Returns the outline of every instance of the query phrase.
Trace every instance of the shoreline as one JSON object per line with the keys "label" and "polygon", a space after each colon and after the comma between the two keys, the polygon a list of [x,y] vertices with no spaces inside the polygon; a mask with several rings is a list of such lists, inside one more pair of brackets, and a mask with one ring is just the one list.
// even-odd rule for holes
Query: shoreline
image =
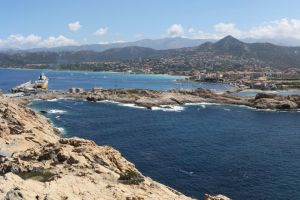
{"label": "shoreline", "polygon": [[[49,119],[32,110],[20,105],[8,98],[0,96],[0,114],[4,118],[5,125],[0,124],[0,128],[5,131],[1,133],[0,140],[1,147],[0,156],[1,160],[0,165],[0,182],[1,188],[0,195],[1,199],[7,197],[14,199],[14,197],[21,196],[25,199],[123,199],[127,199],[131,200],[136,199],[164,199],[189,200],[192,199],[171,188],[142,175],[133,164],[128,161],[116,150],[108,146],[98,146],[92,141],[74,137],[70,138],[62,138],[59,134],[57,129],[50,123]],[[19,125],[12,125],[14,119],[21,121]],[[21,130],[17,133],[11,131]]]}
{"label": "shoreline", "polygon": [[[92,141],[75,137],[69,138],[62,138],[58,130],[49,119],[39,113],[34,111],[26,106],[19,100],[6,97],[0,95],[0,114],[2,121],[0,128],[2,131],[0,135],[0,143],[1,147],[0,156],[0,183],[1,187],[0,198],[13,199],[21,196],[24,199],[96,199],[112,200],[114,199],[137,200],[156,199],[169,200],[190,200],[193,199],[165,185],[159,183],[144,175],[136,169],[134,165],[125,159],[120,152],[109,146],[99,146]],[[221,195],[212,196],[204,193],[204,200],[231,200],[225,196]]]}
{"label": "shoreline", "polygon": [[46,68],[48,69],[40,68],[32,68],[12,67],[0,67],[0,69],[21,70],[44,70],[54,72],[78,73],[100,73],[124,74],[142,76],[142,75],[153,76],[157,76],[170,78],[174,78],[173,82],[182,83],[199,83],[224,84],[233,87],[229,90],[228,90],[231,94],[235,93],[246,92],[268,93],[274,93],[279,92],[277,93],[284,92],[299,92],[299,96],[300,94],[300,89],[289,88],[285,89],[268,90],[254,89],[248,88],[250,89],[241,88],[233,85],[232,82],[204,82],[206,81],[201,82],[193,80],[188,79],[186,79],[191,77],[189,76],[183,75],[177,74],[179,75],[173,74],[164,74],[144,73],[134,73],[123,71],[118,72],[116,71],[99,71],[79,70],[68,70],[52,69]]}
{"label": "shoreline", "polygon": [[46,100],[50,101],[54,99],[74,99],[85,100],[93,102],[106,101],[112,101],[125,104],[133,104],[134,106],[146,108],[146,109],[165,108],[169,106],[180,106],[193,103],[209,103],[245,106],[261,110],[284,110],[297,111],[300,107],[300,95],[281,96],[276,94],[258,93],[255,97],[251,96],[234,96],[229,93],[224,92],[222,93],[214,92],[207,89],[199,89],[181,90],[175,89],[166,91],[162,91],[141,89],[107,89],[95,88],[85,91],[79,88],[74,88],[67,91],[57,91],[45,93],[32,94],[28,96],[12,97],[25,105],[36,99]]}
{"label": "shoreline", "polygon": [[[0,193],[0,197],[12,193],[20,192],[23,196],[38,195],[42,197],[46,193],[52,195],[58,195],[62,193],[72,199],[79,196],[69,187],[60,187],[66,184],[75,185],[78,190],[89,191],[90,198],[100,197],[104,194],[108,195],[106,199],[128,199],[132,200],[135,198],[148,199],[192,199],[143,175],[117,151],[110,147],[96,145],[93,141],[76,138],[62,138],[59,131],[49,119],[39,113],[27,108],[28,104],[37,99],[51,101],[69,98],[94,102],[105,101],[113,101],[142,107],[153,110],[171,105],[176,106],[203,104],[215,104],[245,106],[252,108],[258,105],[264,105],[268,108],[273,107],[279,110],[297,110],[300,106],[300,96],[296,97],[297,104],[288,97],[266,94],[260,94],[254,98],[244,97],[237,97],[224,93],[218,94],[209,90],[202,89],[190,90],[176,90],[162,91],[135,89],[107,89],[95,88],[88,91],[74,88],[67,91],[41,93],[12,98],[6,97],[0,97],[0,114],[7,124],[6,129],[0,123],[0,128],[6,130],[0,137],[1,151],[7,153],[1,155],[0,172],[4,178],[0,178],[0,184],[5,182],[6,186]],[[36,177],[31,174],[37,174],[48,182],[56,181],[54,185],[45,187],[44,181],[33,181],[31,176]],[[205,200],[218,200],[218,196],[205,195]],[[152,198],[146,196],[145,191],[151,191]],[[112,193],[117,191],[118,198],[112,198]],[[16,125],[11,124],[16,118],[20,122]],[[18,190],[14,189],[11,185],[19,185]],[[98,158],[96,159],[95,155],[101,155],[101,163]],[[44,173],[52,174],[49,179]],[[22,178],[24,174],[30,178]],[[49,193],[49,189],[57,193]],[[102,188],[100,194],[98,188]],[[290,108],[286,106],[297,106]],[[108,188],[107,185],[114,185]],[[229,199],[223,196],[224,200]]]}

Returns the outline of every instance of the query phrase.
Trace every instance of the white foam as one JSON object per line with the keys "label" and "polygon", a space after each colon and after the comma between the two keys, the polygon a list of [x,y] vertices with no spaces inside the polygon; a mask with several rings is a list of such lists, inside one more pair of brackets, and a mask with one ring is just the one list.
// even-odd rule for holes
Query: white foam
{"label": "white foam", "polygon": [[193,171],[179,170],[181,173],[189,175],[193,175],[195,173]]}
{"label": "white foam", "polygon": [[132,103],[122,103],[110,100],[104,100],[100,101],[97,101],[97,103],[106,103],[117,104],[118,106],[129,107],[133,108],[146,109],[145,107],[138,106]]}
{"label": "white foam", "polygon": [[100,100],[102,101],[97,101],[97,103],[109,103],[118,104],[120,103],[112,100]]}
{"label": "white foam", "polygon": [[162,105],[159,107],[152,107],[152,110],[158,110],[168,112],[180,112],[184,110],[185,108],[181,106],[167,105]]}
{"label": "white foam", "polygon": [[67,112],[63,110],[54,109],[52,109],[48,111],[48,113],[53,114],[62,114]]}
{"label": "white foam", "polygon": [[[222,104],[218,103],[212,103],[204,102],[201,102],[197,103],[185,103],[186,106],[200,106],[198,105],[202,106],[205,105],[203,106],[210,105],[222,105]],[[224,103],[223,106],[224,105],[225,105]]]}
{"label": "white foam", "polygon": [[51,99],[45,100],[49,102],[55,102],[59,100],[56,98],[53,99]]}
{"label": "white foam", "polygon": [[128,104],[122,103],[118,103],[119,106],[129,107],[133,108],[146,109],[145,107],[138,106],[134,104],[126,103]]}
{"label": "white foam", "polygon": [[54,127],[59,130],[60,134],[64,134],[65,133],[65,129],[61,127]]}

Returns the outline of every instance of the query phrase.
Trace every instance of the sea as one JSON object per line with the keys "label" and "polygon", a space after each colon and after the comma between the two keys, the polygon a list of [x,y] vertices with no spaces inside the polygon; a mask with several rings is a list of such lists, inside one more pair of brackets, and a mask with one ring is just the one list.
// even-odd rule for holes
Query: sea
{"label": "sea", "polygon": [[14,69],[0,68],[0,87],[5,94],[12,88],[24,82],[37,80],[37,79],[42,72],[49,78],[49,90],[63,90],[75,87],[79,87],[85,89],[90,89],[94,87],[98,87],[110,89],[117,88],[133,88],[146,89],[159,90],[182,89],[188,89],[203,88],[215,90],[229,90],[233,88],[229,85],[216,83],[216,84],[207,83],[191,82],[185,81],[185,77],[183,76],[158,75],[122,73],[112,72],[99,72],[77,71],[64,71],[50,70],[28,69]]}
{"label": "sea", "polygon": [[[44,115],[49,118],[56,127],[60,129],[63,137],[71,137],[75,136],[93,140],[100,145],[109,145],[120,151],[125,158],[132,162],[142,173],[187,195],[202,200],[205,193],[216,194],[223,194],[235,200],[273,200],[300,199],[300,111],[263,111],[241,106],[235,106],[203,103],[180,106],[174,106],[149,110],[129,104],[108,101],[96,102],[91,102],[68,99],[56,99],[49,101],[36,100],[29,105],[36,111],[48,111]],[[93,76],[97,87],[114,88],[116,83],[119,87],[130,88],[134,87],[163,90],[177,88],[176,80],[183,77],[143,75],[137,75],[118,73],[67,72],[47,71],[50,81],[57,80],[51,87],[55,89],[62,89],[67,88],[64,84],[68,83],[71,87],[75,86],[87,88],[94,84],[89,82]],[[34,78],[41,72],[38,70],[0,70],[0,89],[5,83],[8,88],[15,77],[24,80],[30,77]],[[208,85],[204,85],[221,91],[227,85]],[[192,88],[188,84],[186,88]]]}

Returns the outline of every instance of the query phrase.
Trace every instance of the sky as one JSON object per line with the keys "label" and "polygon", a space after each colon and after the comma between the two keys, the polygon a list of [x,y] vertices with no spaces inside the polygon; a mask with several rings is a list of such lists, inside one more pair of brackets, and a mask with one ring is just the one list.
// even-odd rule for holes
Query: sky
{"label": "sky", "polygon": [[227,35],[231,35],[238,38],[290,38],[300,40],[300,0],[294,0],[148,0],[30,0],[0,0],[0,48],[22,48],[49,47],[88,44],[101,44],[140,40],[141,39],[153,39],[169,37],[183,37],[195,39],[218,39]]}

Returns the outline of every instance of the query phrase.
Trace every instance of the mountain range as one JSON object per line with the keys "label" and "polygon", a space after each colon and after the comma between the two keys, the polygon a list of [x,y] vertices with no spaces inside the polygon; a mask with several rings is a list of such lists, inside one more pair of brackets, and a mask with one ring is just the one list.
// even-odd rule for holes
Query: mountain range
{"label": "mountain range", "polygon": [[[72,52],[79,51],[89,51],[102,52],[109,49],[116,48],[120,48],[133,46],[151,48],[157,50],[178,49],[176,48],[193,47],[198,46],[207,42],[216,42],[216,39],[194,39],[179,37],[172,38],[150,39],[144,39],[136,41],[130,42],[121,42],[102,44],[88,44],[76,46],[66,46],[47,48],[38,48],[22,50],[14,49],[1,49],[0,47],[0,52],[18,52],[22,51],[31,52],[39,52],[43,51],[54,52],[64,52],[68,51]],[[267,38],[261,39],[245,38],[240,41],[247,43],[270,43],[281,46],[294,46],[292,47],[300,46],[300,41],[293,38],[277,39]]]}
{"label": "mountain range", "polygon": [[[113,48],[101,51],[96,46],[94,51],[89,48],[85,49],[62,49],[54,51],[44,51],[43,49],[31,51],[4,52],[0,53],[0,66],[20,66],[28,64],[47,64],[51,65],[68,64],[73,64],[83,62],[93,62],[116,61],[126,63],[130,60],[131,64],[138,63],[142,68],[146,61],[148,66],[151,62],[165,67],[174,66],[181,66],[186,69],[198,69],[208,67],[226,67],[260,66],[264,67],[266,66],[280,68],[284,68],[291,67],[300,68],[300,47],[292,47],[280,46],[269,43],[245,43],[231,36],[228,36],[218,41],[200,41],[192,47],[188,47],[157,50],[153,48],[136,46],[129,46]],[[169,46],[175,46],[177,40],[171,40],[167,42]],[[155,42],[151,45],[158,47]]]}
{"label": "mountain range", "polygon": [[[103,44],[90,44],[75,46],[65,46],[49,48],[38,48],[23,50],[10,49],[9,51],[15,52],[15,51],[38,52],[42,51],[55,52],[60,52],[73,51],[71,52],[80,51],[89,51],[102,52],[109,49],[116,48],[120,48],[133,46],[151,48],[156,50],[160,50],[173,49],[187,47],[192,47],[200,45],[206,42],[213,42],[217,40],[209,39],[193,39],[178,37],[174,38],[151,39],[145,39],[132,42],[119,42]],[[4,50],[3,48],[3,51],[8,51],[8,49]]]}

